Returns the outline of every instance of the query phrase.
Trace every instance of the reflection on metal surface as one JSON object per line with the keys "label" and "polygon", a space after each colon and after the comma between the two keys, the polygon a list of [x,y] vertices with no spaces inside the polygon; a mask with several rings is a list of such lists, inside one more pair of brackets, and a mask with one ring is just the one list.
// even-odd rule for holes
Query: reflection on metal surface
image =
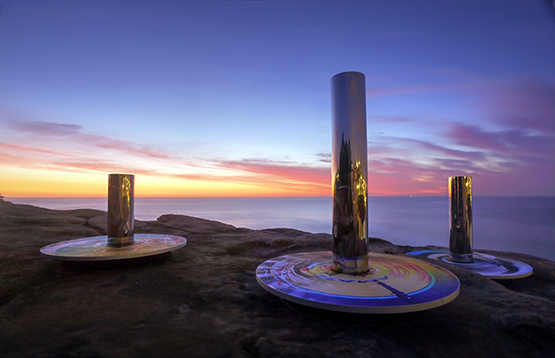
{"label": "reflection on metal surface", "polygon": [[345,72],[333,76],[331,80],[332,94],[332,177],[333,205],[333,240],[332,244],[333,260],[333,269],[338,272],[361,274],[368,271],[368,260],[367,245],[368,241],[367,178],[367,149],[365,76],[358,72]]}
{"label": "reflection on metal surface", "polygon": [[111,246],[124,246],[132,244],[134,240],[134,175],[128,174],[109,174],[108,197],[108,244]]}
{"label": "reflection on metal surface", "polygon": [[450,200],[449,215],[449,227],[450,231],[449,244],[449,248],[452,262],[463,262],[467,263],[473,261],[472,247],[473,243],[472,196],[472,178],[468,176],[459,176],[457,177],[449,177],[449,196]]}

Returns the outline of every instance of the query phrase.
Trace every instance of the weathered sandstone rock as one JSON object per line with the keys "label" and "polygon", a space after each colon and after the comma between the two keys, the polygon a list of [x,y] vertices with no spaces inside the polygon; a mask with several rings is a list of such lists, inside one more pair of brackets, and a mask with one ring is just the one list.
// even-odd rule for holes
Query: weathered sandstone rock
{"label": "weathered sandstone rock", "polygon": [[[136,222],[136,233],[161,233],[185,236],[188,240],[187,246],[156,260],[133,260],[125,263],[93,264],[64,263],[43,257],[39,254],[40,247],[58,241],[105,234],[106,212],[94,210],[57,211],[0,201],[0,357],[9,357],[457,357],[555,357],[555,262],[526,255],[492,252],[499,256],[517,259],[534,266],[534,276],[514,281],[494,281],[455,267],[448,267],[461,280],[461,292],[458,298],[444,306],[421,313],[381,317],[332,314],[290,305],[262,289],[256,282],[255,269],[262,261],[283,254],[314,250],[329,250],[331,237],[325,234],[312,234],[290,229],[250,230],[212,221],[184,216],[164,215],[156,221]],[[370,246],[373,251],[399,255],[417,248],[397,245],[374,238]]]}

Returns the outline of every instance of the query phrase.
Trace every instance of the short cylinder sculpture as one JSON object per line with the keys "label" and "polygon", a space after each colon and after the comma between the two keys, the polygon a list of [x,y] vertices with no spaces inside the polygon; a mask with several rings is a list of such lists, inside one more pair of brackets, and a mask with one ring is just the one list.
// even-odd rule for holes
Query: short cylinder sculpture
{"label": "short cylinder sculpture", "polygon": [[468,176],[458,176],[456,177],[449,177],[449,197],[450,201],[449,214],[449,227],[450,231],[449,244],[450,257],[452,261],[459,262],[464,262],[468,263],[473,261],[472,247],[473,233],[472,206],[472,178]]}
{"label": "short cylinder sculpture", "polygon": [[113,246],[124,246],[132,244],[134,240],[134,175],[126,174],[109,174],[108,197],[108,245]]}
{"label": "short cylinder sculpture", "polygon": [[337,272],[360,274],[368,272],[368,247],[367,162],[366,102],[365,83],[365,75],[358,72],[344,72],[333,76],[331,80],[332,100],[332,183],[333,206],[332,233],[333,270]]}

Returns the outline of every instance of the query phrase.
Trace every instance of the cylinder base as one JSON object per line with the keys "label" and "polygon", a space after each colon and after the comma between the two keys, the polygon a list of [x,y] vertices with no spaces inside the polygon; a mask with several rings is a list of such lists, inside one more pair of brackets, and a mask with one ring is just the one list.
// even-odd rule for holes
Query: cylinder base
{"label": "cylinder base", "polygon": [[367,254],[353,258],[342,257],[334,253],[331,268],[334,272],[349,274],[355,274],[359,275],[367,273],[369,271],[368,266],[368,254]]}
{"label": "cylinder base", "polygon": [[135,237],[132,236],[128,237],[109,237],[108,240],[108,245],[114,247],[121,247],[131,245],[134,243],[134,238]]}
{"label": "cylinder base", "polygon": [[451,261],[459,263],[470,263],[474,262],[473,255],[472,253],[468,254],[456,254],[452,252],[451,251],[448,260]]}

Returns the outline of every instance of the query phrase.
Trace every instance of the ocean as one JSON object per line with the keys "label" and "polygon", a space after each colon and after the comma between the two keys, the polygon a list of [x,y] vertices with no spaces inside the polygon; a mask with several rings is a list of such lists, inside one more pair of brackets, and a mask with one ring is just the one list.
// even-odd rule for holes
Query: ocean
{"label": "ocean", "polygon": [[[332,202],[330,197],[241,198],[145,198],[135,197],[135,218],[139,220],[154,220],[162,214],[182,214],[227,223],[235,226],[256,229],[286,227],[314,233],[331,233],[331,219]],[[474,196],[473,201],[473,246],[474,250],[487,249],[524,253],[546,258],[555,261],[555,197],[486,197]],[[398,245],[410,245],[415,246],[434,245],[448,247],[448,197],[432,196],[428,197],[369,197],[369,232],[371,237],[378,237],[392,242]],[[26,204],[61,210],[84,208],[107,210],[107,198],[5,198],[13,203]]]}

